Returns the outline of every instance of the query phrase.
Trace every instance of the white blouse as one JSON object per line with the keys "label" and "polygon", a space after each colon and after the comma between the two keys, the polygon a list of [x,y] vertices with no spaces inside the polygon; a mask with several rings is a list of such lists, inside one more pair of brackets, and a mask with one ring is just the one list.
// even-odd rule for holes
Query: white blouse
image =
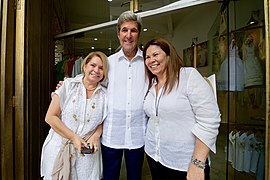
{"label": "white blouse", "polygon": [[187,171],[195,146],[195,136],[203,142],[215,153],[216,149],[215,144],[219,126],[220,124],[220,113],[214,93],[208,83],[195,68],[181,68],[179,82],[179,86],[173,88],[169,94],[161,95],[162,88],[156,96],[155,87],[156,83],[153,84],[144,102],[144,109],[146,113],[150,118],[147,125],[147,129],[145,141],[145,152],[152,158],[169,168],[182,171]]}
{"label": "white blouse", "polygon": [[[61,114],[60,118],[66,126],[74,132],[82,137],[87,134],[87,133],[96,129],[98,125],[102,123],[105,118],[107,113],[106,102],[106,89],[100,85],[96,89],[90,99],[86,99],[86,90],[82,82],[83,75],[82,74],[73,78],[69,78],[64,81],[62,86],[54,92],[59,96],[60,102]],[[101,154],[99,153],[89,155],[85,155],[85,157],[78,155],[75,164],[71,172],[71,179],[80,179],[95,180],[101,178],[101,171],[102,171],[100,162]],[[44,176],[45,179],[51,179],[51,175],[55,159],[61,147],[63,138],[57,133],[52,129],[50,129],[49,133],[43,145],[41,159],[41,176]]]}

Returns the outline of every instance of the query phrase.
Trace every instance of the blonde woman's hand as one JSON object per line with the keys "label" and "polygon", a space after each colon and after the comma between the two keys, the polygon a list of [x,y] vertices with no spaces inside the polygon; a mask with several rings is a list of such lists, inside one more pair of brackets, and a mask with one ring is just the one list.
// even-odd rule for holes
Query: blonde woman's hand
{"label": "blonde woman's hand", "polygon": [[93,134],[89,139],[87,142],[90,146],[90,148],[94,147],[94,151],[93,154],[97,152],[99,150],[100,146],[100,136],[99,136],[95,134]]}
{"label": "blonde woman's hand", "polygon": [[187,180],[204,180],[205,178],[204,169],[198,167],[191,163],[189,166],[187,174]]}
{"label": "blonde woman's hand", "polygon": [[87,147],[87,142],[83,140],[84,139],[80,137],[80,136],[76,134],[72,137],[71,141],[76,151],[81,154],[81,150],[82,146]]}

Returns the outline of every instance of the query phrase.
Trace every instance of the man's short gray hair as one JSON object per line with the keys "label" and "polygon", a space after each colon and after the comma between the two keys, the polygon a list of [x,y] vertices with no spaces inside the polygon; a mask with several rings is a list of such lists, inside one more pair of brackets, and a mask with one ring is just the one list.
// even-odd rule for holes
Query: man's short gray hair
{"label": "man's short gray hair", "polygon": [[137,22],[139,34],[140,34],[142,26],[142,20],[140,16],[136,14],[131,11],[126,11],[124,12],[119,16],[117,26],[117,33],[119,34],[121,27],[121,25],[125,22],[135,21]]}

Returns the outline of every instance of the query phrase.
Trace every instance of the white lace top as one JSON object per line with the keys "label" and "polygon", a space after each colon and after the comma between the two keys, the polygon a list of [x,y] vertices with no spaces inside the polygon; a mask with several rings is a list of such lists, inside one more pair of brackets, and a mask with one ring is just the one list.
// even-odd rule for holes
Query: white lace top
{"label": "white lace top", "polygon": [[[86,95],[86,91],[84,86],[82,82],[83,75],[82,74],[72,78],[66,79],[61,87],[54,93],[59,96],[60,102],[61,112],[61,118],[65,125],[78,135],[83,136],[89,132],[97,128],[98,125],[102,123],[107,114],[106,101],[106,89],[100,85],[97,88],[89,100],[87,100]],[[74,167],[71,171],[71,180],[81,179],[88,180],[93,180],[100,179],[102,174],[101,163],[101,153],[96,153],[91,155],[86,155],[83,157],[78,155]],[[43,145],[41,159],[41,176],[44,176],[45,179],[51,179],[51,175],[55,159],[60,149],[62,140],[62,136],[58,134],[52,129],[50,129],[49,133]]]}

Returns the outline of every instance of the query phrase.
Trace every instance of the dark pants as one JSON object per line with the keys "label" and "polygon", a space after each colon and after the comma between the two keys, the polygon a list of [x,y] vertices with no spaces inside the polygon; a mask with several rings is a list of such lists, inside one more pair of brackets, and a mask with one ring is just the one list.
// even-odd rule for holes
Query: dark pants
{"label": "dark pants", "polygon": [[[174,170],[166,167],[164,166],[147,155],[147,159],[149,167],[151,172],[152,178],[152,180],[186,180],[187,172]],[[209,180],[210,178],[210,167],[207,165],[205,169],[205,180]]]}
{"label": "dark pants", "polygon": [[123,153],[124,153],[125,160],[127,172],[127,180],[139,180],[141,179],[141,175],[144,157],[144,147],[142,147],[138,149],[130,149],[132,150],[126,149],[117,149],[106,147],[108,146],[101,145],[102,156],[103,162],[103,174],[104,180],[119,180],[121,165]]}

